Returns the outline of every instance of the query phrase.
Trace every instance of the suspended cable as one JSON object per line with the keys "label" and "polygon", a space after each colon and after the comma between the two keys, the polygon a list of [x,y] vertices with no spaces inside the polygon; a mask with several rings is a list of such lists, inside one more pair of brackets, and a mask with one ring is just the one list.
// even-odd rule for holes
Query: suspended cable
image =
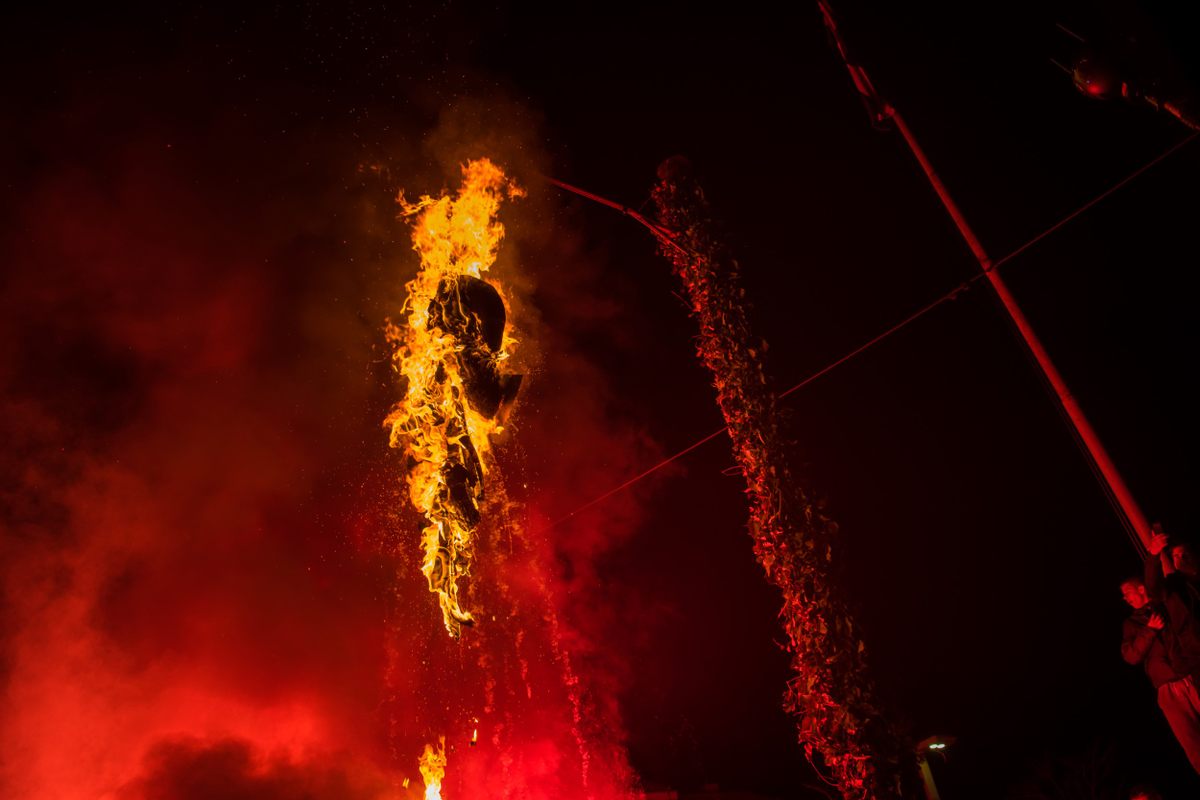
{"label": "suspended cable", "polygon": [[[988,273],[980,272],[946,292],[889,328],[780,393],[781,400],[864,352],[946,302],[955,299]],[[1067,224],[1198,137],[1200,132],[1191,134],[1004,256],[992,262],[988,269],[995,270]],[[627,489],[657,471],[724,434],[727,429],[721,428],[696,441],[586,503],[548,525],[547,530],[555,528],[582,512]],[[616,210],[640,223],[659,239],[674,248],[690,254],[688,250],[677,243],[669,231],[646,218],[637,211],[624,205],[547,176],[547,181],[565,190]],[[1144,550],[1141,541],[1123,514],[1118,514],[1138,551]],[[1105,481],[1100,480],[1110,503],[1117,503]],[[1091,458],[1086,458],[1094,473],[1098,470]],[[1075,438],[1078,446],[1084,447],[1076,432]]]}
{"label": "suspended cable", "polygon": [[[981,273],[965,281],[870,340],[813,373],[779,394],[780,399],[788,396],[843,364],[885,339],[943,303],[956,298],[963,292],[985,276]],[[549,525],[548,529],[556,527],[583,511],[619,493],[653,473],[725,433],[728,429],[723,427],[696,441],[614,488],[597,497]]]}
{"label": "suspended cable", "polygon": [[1191,134],[1107,189],[1063,218],[1000,259],[991,263],[990,269],[994,270],[1042,240],[1097,204],[1200,136],[1200,131]]}

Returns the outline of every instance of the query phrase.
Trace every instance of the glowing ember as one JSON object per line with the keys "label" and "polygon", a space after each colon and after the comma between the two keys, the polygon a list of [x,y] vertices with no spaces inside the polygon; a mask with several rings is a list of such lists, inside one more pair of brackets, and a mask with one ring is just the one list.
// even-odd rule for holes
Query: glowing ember
{"label": "glowing ember", "polygon": [[746,481],[754,552],[770,581],[781,590],[785,606],[780,612],[795,675],[788,685],[784,706],[798,717],[800,739],[808,756],[819,753],[845,800],[876,800],[899,797],[899,779],[907,749],[876,706],[864,656],[865,646],[828,573],[837,528],[790,474],[784,435],[778,424],[777,400],[765,375],[761,353],[766,344],[753,337],[736,261],[714,233],[716,227],[704,194],[681,159],[663,163],[653,195],[659,211],[659,223],[678,234],[662,250],[681,279],[700,329],[696,352],[711,371],[738,465]]}
{"label": "glowing ember", "polygon": [[407,480],[411,501],[429,522],[422,531],[423,571],[439,601],[447,631],[455,638],[474,619],[459,601],[459,578],[469,576],[473,555],[473,534],[480,520],[490,436],[499,431],[520,383],[520,376],[502,374],[499,369],[514,346],[506,331],[505,304],[496,286],[481,277],[494,262],[505,229],[495,218],[503,198],[524,194],[488,159],[480,159],[463,166],[464,181],[457,197],[423,197],[412,205],[399,196],[404,216],[413,218],[413,242],[422,262],[419,273],[406,286],[406,325],[389,324],[386,334],[393,347],[393,363],[402,377],[403,397],[386,419],[391,446],[405,449],[410,467]]}
{"label": "glowing ember", "polygon": [[442,800],[441,785],[444,777],[447,760],[445,753],[445,738],[441,737],[436,748],[432,745],[426,744],[424,751],[419,760],[419,767],[425,786],[425,800]]}

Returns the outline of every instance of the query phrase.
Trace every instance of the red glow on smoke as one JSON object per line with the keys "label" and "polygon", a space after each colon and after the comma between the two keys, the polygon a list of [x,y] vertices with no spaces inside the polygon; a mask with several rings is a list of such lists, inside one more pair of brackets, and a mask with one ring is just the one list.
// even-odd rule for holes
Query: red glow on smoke
{"label": "red glow on smoke", "polygon": [[[396,512],[399,468],[378,425],[393,387],[379,365],[379,328],[411,259],[390,203],[396,187],[375,194],[340,189],[354,165],[308,151],[272,160],[228,148],[255,139],[236,122],[209,120],[189,135],[173,132],[170,149],[128,136],[136,127],[115,111],[91,109],[96,139],[82,155],[61,153],[31,182],[19,221],[0,233],[19,267],[5,278],[0,328],[6,445],[2,564],[5,693],[0,710],[0,795],[26,798],[419,798],[416,760],[424,743],[446,734],[449,763],[444,797],[627,797],[631,782],[612,690],[621,670],[602,638],[613,633],[584,561],[624,535],[636,510],[627,500],[563,538],[538,527],[584,493],[608,486],[649,448],[605,415],[601,381],[549,331],[541,331],[547,352],[560,348],[522,399],[520,448],[509,453],[514,532],[492,526],[476,579],[483,619],[460,643],[447,639],[416,564],[418,518]],[[289,188],[269,195],[241,190],[251,174],[256,184]],[[388,270],[362,267],[380,249],[388,253]]]}

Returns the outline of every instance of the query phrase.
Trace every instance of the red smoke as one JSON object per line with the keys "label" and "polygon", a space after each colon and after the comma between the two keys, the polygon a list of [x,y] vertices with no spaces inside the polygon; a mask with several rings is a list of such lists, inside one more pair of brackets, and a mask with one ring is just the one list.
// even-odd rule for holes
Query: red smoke
{"label": "red smoke", "polygon": [[0,313],[0,378],[4,382],[3,706],[0,710],[0,794],[25,798],[369,798],[421,796],[415,761],[424,743],[448,736],[446,798],[626,796],[631,787],[615,696],[621,674],[619,605],[607,598],[594,571],[597,558],[629,532],[637,510],[626,497],[582,522],[547,530],[545,523],[620,480],[653,449],[607,412],[602,381],[573,350],[572,331],[535,303],[532,287],[586,316],[602,312],[570,289],[589,272],[585,261],[562,275],[545,197],[514,213],[541,217],[537,226],[517,224],[497,274],[516,285],[510,317],[529,342],[528,379],[500,459],[511,510],[488,523],[469,599],[481,622],[459,642],[449,641],[417,565],[417,519],[402,494],[400,467],[380,424],[395,393],[379,334],[416,262],[390,201],[397,187],[432,191],[430,170],[399,176],[408,154],[386,178],[354,171],[355,159],[318,137],[275,139],[267,126],[219,113],[178,126],[146,115],[132,107],[79,104],[66,109],[87,140],[38,131],[36,167],[23,177],[20,216],[2,233],[8,264]]}

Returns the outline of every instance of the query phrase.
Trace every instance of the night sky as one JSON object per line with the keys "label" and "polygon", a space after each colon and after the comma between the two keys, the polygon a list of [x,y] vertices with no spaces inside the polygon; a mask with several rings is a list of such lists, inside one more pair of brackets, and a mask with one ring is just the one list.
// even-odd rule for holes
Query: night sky
{"label": "night sky", "polygon": [[[0,377],[4,387],[1,794],[29,798],[380,797],[396,774],[415,775],[410,744],[427,735],[471,660],[445,639],[407,543],[418,525],[397,488],[402,467],[380,424],[395,397],[381,331],[417,266],[394,197],[455,188],[464,160],[489,155],[530,192],[500,213],[510,233],[497,273],[513,284],[509,318],[529,343],[518,365],[528,373],[508,445],[510,491],[537,528],[511,594],[518,613],[547,597],[560,628],[508,621],[542,647],[568,650],[591,710],[597,769],[630,767],[640,787],[694,791],[710,783],[767,797],[827,797],[779,703],[788,675],[775,591],[764,582],[747,537],[744,487],[721,437],[618,495],[545,527],[724,424],[693,348],[694,325],[652,237],[629,218],[549,186],[546,174],[647,212],[657,164],[679,153],[690,158],[742,267],[753,324],[767,341],[770,378],[786,389],[974,275],[977,266],[897,133],[873,129],[812,5],[781,13],[683,4],[557,7],[311,2],[241,10],[212,4],[5,12]],[[1153,782],[1170,798],[1195,797],[1200,783],[1172,738],[1143,674],[1120,659],[1121,579],[1140,571],[1139,557],[990,289],[982,282],[782,402],[800,478],[841,527],[836,577],[861,626],[880,699],[913,740],[944,733],[959,740],[933,768],[944,798],[1125,797],[1132,783]],[[1076,45],[1054,23],[1137,55],[1138,69],[1175,86],[1194,79],[1196,40],[1165,4],[873,4],[847,1],[834,7],[851,50],[906,119],[994,259],[1004,256],[1191,133],[1151,107],[1084,98],[1056,66]],[[1003,267],[1003,274],[1148,515],[1178,537],[1196,538],[1197,427],[1190,382],[1198,341],[1192,293],[1200,145],[1192,142]],[[511,701],[514,718],[568,737],[565,694],[536,707]],[[254,754],[289,744],[299,728],[309,749],[263,767]],[[397,674],[444,682],[430,691]]]}

